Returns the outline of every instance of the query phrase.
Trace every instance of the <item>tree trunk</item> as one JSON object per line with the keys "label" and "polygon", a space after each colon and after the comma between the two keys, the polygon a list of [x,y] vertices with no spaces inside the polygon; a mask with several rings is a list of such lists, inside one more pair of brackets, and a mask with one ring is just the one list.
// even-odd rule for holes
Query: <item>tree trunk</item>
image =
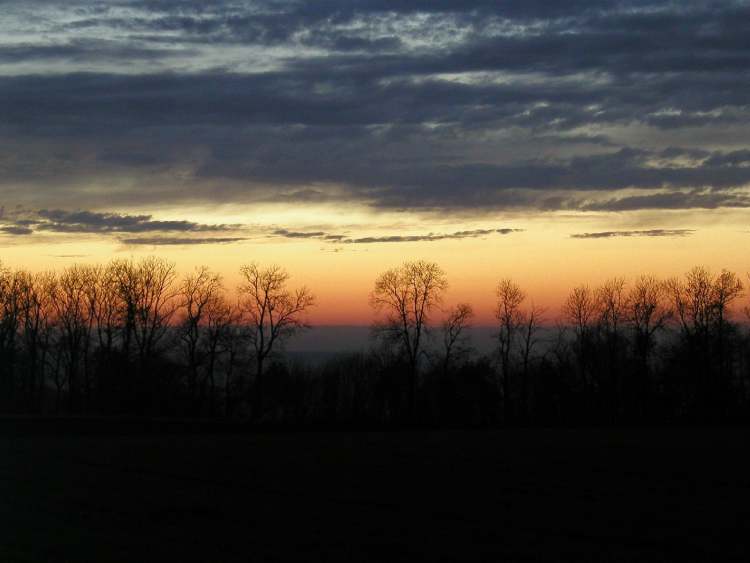
{"label": "tree trunk", "polygon": [[256,355],[256,380],[254,385],[254,389],[252,401],[252,417],[255,421],[259,421],[262,417],[263,401],[263,371],[264,357],[261,355]]}

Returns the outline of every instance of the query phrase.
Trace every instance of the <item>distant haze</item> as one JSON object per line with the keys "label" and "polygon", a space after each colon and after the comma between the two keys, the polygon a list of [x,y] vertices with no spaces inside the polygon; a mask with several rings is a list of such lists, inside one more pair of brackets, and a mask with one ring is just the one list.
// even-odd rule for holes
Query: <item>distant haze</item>
{"label": "distant haze", "polygon": [[[294,353],[333,353],[367,351],[376,341],[373,336],[372,329],[366,326],[316,326],[302,332],[291,339],[286,346],[287,351]],[[467,330],[468,343],[479,353],[486,353],[495,348],[494,336],[498,330],[493,327],[474,327]],[[430,335],[433,346],[440,346],[441,333],[437,330]]]}

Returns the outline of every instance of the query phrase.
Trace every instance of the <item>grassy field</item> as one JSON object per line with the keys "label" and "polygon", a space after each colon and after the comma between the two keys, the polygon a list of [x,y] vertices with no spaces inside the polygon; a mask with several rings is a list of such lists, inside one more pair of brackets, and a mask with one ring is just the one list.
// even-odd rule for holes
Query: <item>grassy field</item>
{"label": "grassy field", "polygon": [[0,438],[0,562],[89,562],[360,561],[747,561],[750,530],[750,431],[737,429],[533,430],[354,433],[185,434],[101,433],[93,435],[7,431]]}

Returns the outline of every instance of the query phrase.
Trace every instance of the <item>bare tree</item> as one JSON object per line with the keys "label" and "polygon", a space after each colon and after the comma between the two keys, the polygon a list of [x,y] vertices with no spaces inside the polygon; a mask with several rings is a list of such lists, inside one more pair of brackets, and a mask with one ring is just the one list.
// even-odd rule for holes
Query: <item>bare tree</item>
{"label": "bare tree", "polygon": [[716,318],[716,322],[720,324],[726,320],[731,304],[737,299],[742,297],[744,293],[744,286],[736,273],[725,270],[722,270],[713,281],[713,302]]}
{"label": "bare tree", "polygon": [[594,296],[588,286],[584,285],[580,285],[573,289],[566,300],[563,306],[563,311],[566,318],[578,334],[585,334],[591,330],[595,316],[596,310],[596,305]]}
{"label": "bare tree", "polygon": [[155,257],[147,257],[139,263],[137,268],[139,284],[138,286],[136,316],[134,336],[138,347],[141,364],[156,354],[160,342],[166,333],[177,307],[174,299],[176,295],[174,284],[177,276],[174,264],[163,259]]}
{"label": "bare tree", "polygon": [[25,368],[24,390],[28,408],[33,411],[39,412],[41,408],[41,400],[45,383],[45,369],[53,324],[53,319],[50,288],[54,286],[55,280],[54,274],[50,273],[26,274],[22,289],[21,299],[22,303],[22,319],[21,326],[22,344],[26,355]]}
{"label": "bare tree", "polygon": [[448,285],[445,273],[436,263],[419,260],[402,264],[383,273],[376,280],[374,290],[370,298],[371,304],[376,311],[385,311],[386,316],[383,323],[376,325],[376,331],[399,342],[408,362],[409,370],[408,394],[409,414],[413,419],[416,409],[416,394],[418,379],[419,362],[422,351],[423,336],[426,332],[430,315],[434,308],[440,304],[442,296]]}
{"label": "bare tree", "polygon": [[627,318],[635,334],[635,343],[636,353],[644,369],[648,369],[650,356],[655,344],[655,334],[665,328],[667,321],[673,316],[673,312],[667,301],[667,286],[654,277],[645,275],[636,279],[628,295],[627,306]]}
{"label": "bare tree", "polygon": [[609,402],[606,411],[612,416],[617,416],[621,410],[622,383],[621,372],[624,356],[626,342],[622,334],[622,325],[624,324],[627,310],[627,300],[626,283],[623,278],[613,278],[606,281],[595,290],[595,298],[598,317],[598,333],[603,339],[606,355],[606,365],[597,367],[598,377],[605,392],[606,398]]}
{"label": "bare tree", "polygon": [[[221,353],[226,352],[229,356],[225,374],[225,383],[224,387],[225,393],[229,393],[231,373],[233,368],[234,359],[233,328],[237,321],[237,315],[236,311],[223,295],[219,294],[216,299],[209,301],[206,311],[205,345],[207,378],[210,386],[210,411],[213,416],[216,410],[216,368]],[[229,405],[230,401],[228,395],[225,399],[225,405]]]}
{"label": "bare tree", "polygon": [[744,287],[740,279],[735,273],[724,270],[714,277],[708,269],[701,267],[695,267],[685,275],[685,281],[681,281],[675,278],[668,280],[667,286],[671,294],[681,327],[686,334],[695,335],[706,334],[711,330],[712,326],[723,327],[727,319],[728,311],[731,304],[743,295]]}
{"label": "bare tree", "polygon": [[[85,356],[89,350],[87,340],[91,323],[87,284],[87,273],[84,267],[78,266],[71,266],[61,273],[54,288],[52,296],[52,302],[59,325],[59,344],[65,369],[65,379],[68,389],[68,408],[72,411],[76,411],[81,382],[79,378],[85,368]],[[87,394],[87,401],[90,397],[90,389],[86,387],[88,382],[84,382],[84,388]]]}
{"label": "bare tree", "polygon": [[538,334],[541,328],[546,309],[535,305],[532,303],[528,311],[524,311],[521,316],[521,340],[520,349],[522,360],[522,375],[523,377],[521,394],[521,405],[524,416],[529,416],[529,386],[530,364],[534,350],[539,342]]}
{"label": "bare tree", "polygon": [[[200,384],[199,370],[203,361],[201,343],[205,336],[204,329],[208,323],[209,311],[221,297],[221,293],[223,289],[221,278],[218,274],[212,272],[205,266],[197,267],[194,272],[183,279],[179,291],[180,305],[183,316],[180,326],[180,339],[183,345],[188,365],[189,375],[188,386],[192,400],[196,401],[198,397],[197,389]],[[199,408],[194,404],[195,409]]]}
{"label": "bare tree", "polygon": [[636,279],[628,294],[626,317],[633,331],[636,366],[635,377],[635,391],[633,399],[633,409],[640,414],[644,413],[648,401],[651,357],[656,343],[656,334],[664,329],[673,312],[667,301],[667,285],[652,276],[643,275]]}
{"label": "bare tree", "polygon": [[134,342],[140,367],[143,371],[148,360],[156,354],[159,345],[168,330],[170,322],[177,308],[175,300],[176,292],[174,285],[177,276],[173,264],[161,258],[150,256],[138,262],[131,260],[122,260],[111,263],[116,277],[124,324],[123,350],[128,355]]}
{"label": "bare tree", "polygon": [[497,301],[495,315],[499,325],[498,342],[500,361],[504,417],[507,421],[512,418],[513,412],[511,373],[511,354],[516,342],[517,337],[523,323],[521,306],[526,297],[518,284],[506,277],[499,282],[496,291]]}
{"label": "bare tree", "polygon": [[93,315],[95,322],[96,337],[100,353],[106,363],[111,361],[116,339],[121,328],[121,324],[124,319],[123,306],[118,284],[117,271],[117,263],[97,269],[95,281],[90,288],[90,301],[93,306]]}
{"label": "bare tree", "polygon": [[252,416],[257,419],[262,416],[264,363],[278,344],[291,336],[298,330],[307,326],[302,317],[305,311],[314,305],[316,299],[305,286],[292,291],[286,288],[290,275],[282,267],[275,265],[263,268],[254,262],[242,267],[240,271],[245,281],[239,289],[242,300],[242,313],[247,323],[248,335],[255,358],[255,382],[252,401]]}
{"label": "bare tree", "polygon": [[742,283],[738,276],[734,273],[723,269],[715,278],[713,284],[712,298],[715,320],[717,339],[718,373],[720,381],[726,380],[727,360],[727,336],[728,326],[727,321],[732,303],[741,297],[745,291]]}
{"label": "bare tree", "polygon": [[129,359],[132,351],[139,298],[138,266],[133,260],[118,259],[112,261],[107,268],[116,292],[116,298],[121,336],[121,352],[124,358]]}
{"label": "bare tree", "polygon": [[673,277],[666,281],[666,285],[670,293],[676,315],[684,335],[689,338],[696,338],[707,339],[710,332],[710,328],[713,315],[713,285],[711,273],[704,267],[695,267],[685,275],[685,282]]}
{"label": "bare tree", "polygon": [[85,297],[85,323],[83,328],[84,332],[82,342],[83,349],[82,352],[84,387],[86,402],[86,407],[88,411],[93,403],[93,392],[94,384],[92,380],[92,355],[91,350],[93,343],[93,336],[96,325],[96,317],[98,296],[97,293],[98,282],[101,268],[98,266],[84,265],[78,267],[80,277]]}
{"label": "bare tree", "polygon": [[233,307],[227,303],[225,319],[220,320],[221,316],[217,315],[214,327],[209,330],[213,335],[208,338],[216,339],[217,348],[225,359],[224,364],[224,412],[227,417],[232,417],[234,412],[235,398],[234,390],[237,385],[234,378],[235,370],[244,351],[244,345],[243,330],[241,324],[241,307]]}
{"label": "bare tree", "polygon": [[[689,354],[693,355],[694,360],[690,365],[694,375],[696,405],[701,413],[705,415],[712,409],[720,408],[729,386],[726,375],[726,342],[729,310],[732,303],[742,296],[744,287],[736,274],[724,270],[715,277],[707,268],[697,267],[686,273],[684,281],[672,279],[667,283],[682,330],[683,337]],[[716,377],[710,376],[716,367]]]}
{"label": "bare tree", "polygon": [[4,268],[0,263],[0,401],[5,400],[10,404],[13,400],[13,396],[15,388],[15,371],[18,348],[17,336],[22,317],[23,307],[22,295],[25,275],[23,272],[14,271]]}
{"label": "bare tree", "polygon": [[444,347],[443,368],[443,374],[446,375],[449,371],[450,365],[453,359],[462,352],[466,348],[462,345],[462,341],[465,337],[465,333],[474,315],[473,309],[469,303],[460,303],[448,311],[448,314],[442,325],[443,331],[443,343]]}
{"label": "bare tree", "polygon": [[573,327],[576,338],[576,345],[575,350],[578,361],[582,381],[587,392],[591,390],[592,383],[589,372],[589,357],[591,345],[593,325],[596,313],[596,302],[594,294],[588,286],[580,285],[572,290],[563,306],[564,317]]}
{"label": "bare tree", "polygon": [[604,282],[601,286],[596,289],[595,296],[596,304],[599,315],[599,323],[605,334],[618,338],[620,334],[620,329],[625,319],[628,302],[627,304],[628,296],[626,290],[626,281],[622,278],[613,278]]}

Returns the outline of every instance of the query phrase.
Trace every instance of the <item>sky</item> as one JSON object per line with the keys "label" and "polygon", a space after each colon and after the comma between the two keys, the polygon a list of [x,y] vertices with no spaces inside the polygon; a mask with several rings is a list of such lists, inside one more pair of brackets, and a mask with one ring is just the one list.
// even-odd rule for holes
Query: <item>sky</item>
{"label": "sky", "polygon": [[410,259],[435,260],[446,270],[451,285],[445,302],[471,301],[482,323],[490,323],[497,280],[514,277],[536,303],[555,313],[572,285],[637,274],[680,275],[696,264],[744,273],[750,270],[750,2],[599,0],[541,1],[354,0],[210,2],[186,0],[36,1],[0,0],[0,259],[6,265],[38,270],[154,253],[173,261],[183,273],[203,263],[222,273],[229,288],[235,287],[242,263],[281,264],[292,274],[292,284],[307,284],[319,298],[310,321],[322,324],[368,324],[373,316],[367,297],[379,272]]}

